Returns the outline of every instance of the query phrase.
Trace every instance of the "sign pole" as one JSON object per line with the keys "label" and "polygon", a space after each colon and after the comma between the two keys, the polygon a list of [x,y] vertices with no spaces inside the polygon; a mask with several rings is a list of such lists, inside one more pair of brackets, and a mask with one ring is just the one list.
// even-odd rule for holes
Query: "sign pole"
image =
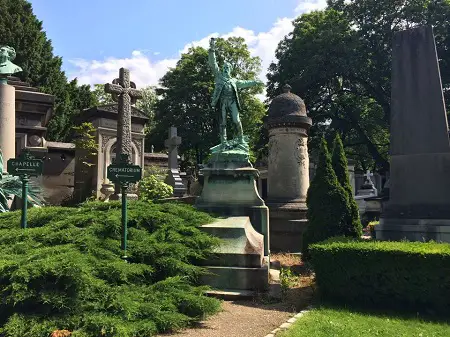
{"label": "sign pole", "polygon": [[21,154],[20,154],[19,158],[13,158],[8,160],[7,165],[7,171],[10,175],[19,176],[22,184],[22,203],[21,226],[22,230],[27,228],[27,219],[29,178],[33,176],[37,177],[43,174],[43,161],[39,159],[34,158],[31,154],[28,149],[23,149]]}
{"label": "sign pole", "polygon": [[128,222],[127,217],[127,192],[128,184],[126,183],[122,183],[121,186],[121,190],[122,206],[121,204],[122,215],[121,219],[122,225],[121,247],[123,251],[123,257],[122,257],[125,261],[127,258],[127,252],[126,254],[127,246],[127,226]]}
{"label": "sign pole", "polygon": [[29,179],[28,175],[24,174],[26,175],[21,176],[22,186],[22,203],[21,224],[21,228],[26,230],[27,226],[27,218],[28,198],[28,183]]}
{"label": "sign pole", "polygon": [[121,224],[122,228],[121,235],[121,248],[123,252],[122,259],[127,260],[127,243],[128,225],[127,202],[127,190],[130,184],[138,182],[142,177],[142,169],[140,166],[131,164],[127,154],[121,154],[119,159],[115,163],[108,166],[107,171],[107,178],[111,181],[120,185],[121,193]]}

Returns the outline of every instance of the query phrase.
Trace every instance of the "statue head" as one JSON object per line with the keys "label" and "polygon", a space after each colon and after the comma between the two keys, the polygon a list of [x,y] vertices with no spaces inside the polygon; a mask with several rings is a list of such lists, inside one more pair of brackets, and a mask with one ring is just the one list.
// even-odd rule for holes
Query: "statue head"
{"label": "statue head", "polygon": [[223,65],[222,72],[222,74],[226,77],[231,77],[231,67],[230,63],[229,63],[225,61]]}
{"label": "statue head", "polygon": [[15,59],[16,55],[15,49],[11,47],[7,46],[0,46],[0,76],[1,78],[5,78],[5,76],[13,74],[22,71],[22,68],[21,68],[13,63],[11,61]]}
{"label": "statue head", "polygon": [[15,59],[16,55],[15,49],[11,47],[7,46],[0,46],[0,64],[3,64],[7,62],[7,61],[11,61]]}

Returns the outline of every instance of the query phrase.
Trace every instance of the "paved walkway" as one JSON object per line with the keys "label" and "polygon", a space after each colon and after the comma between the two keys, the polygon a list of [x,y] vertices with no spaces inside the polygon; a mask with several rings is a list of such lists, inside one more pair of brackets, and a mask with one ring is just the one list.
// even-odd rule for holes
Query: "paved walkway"
{"label": "paved walkway", "polygon": [[259,337],[263,337],[295,315],[295,311],[280,303],[272,304],[263,304],[250,301],[236,301],[232,302],[224,301],[222,305],[223,311],[211,317],[204,322],[200,323],[198,327],[193,328],[169,335],[158,335],[158,337]]}

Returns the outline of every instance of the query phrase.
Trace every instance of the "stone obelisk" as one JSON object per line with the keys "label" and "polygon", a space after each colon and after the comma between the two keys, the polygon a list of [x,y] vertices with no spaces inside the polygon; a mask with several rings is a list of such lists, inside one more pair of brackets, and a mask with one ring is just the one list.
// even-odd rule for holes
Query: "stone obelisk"
{"label": "stone obelisk", "polygon": [[22,70],[21,68],[11,62],[11,61],[15,59],[16,53],[13,47],[5,46],[0,46],[0,148],[3,154],[3,159],[6,164],[9,159],[15,158],[15,88],[7,84],[7,77]]}
{"label": "stone obelisk", "polygon": [[450,147],[447,117],[433,30],[431,26],[424,26],[395,33],[393,41],[393,54],[392,75],[390,155],[391,159],[390,176],[390,192],[389,201],[383,205],[383,210],[379,224],[376,228],[376,238],[384,240],[400,240],[405,239],[419,241],[430,240],[450,242]]}

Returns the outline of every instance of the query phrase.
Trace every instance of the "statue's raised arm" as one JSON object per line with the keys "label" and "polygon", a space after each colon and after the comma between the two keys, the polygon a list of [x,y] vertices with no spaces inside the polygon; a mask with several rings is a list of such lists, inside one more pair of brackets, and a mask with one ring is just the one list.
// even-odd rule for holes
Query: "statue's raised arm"
{"label": "statue's raised arm", "polygon": [[219,73],[219,69],[216,58],[215,52],[216,48],[215,43],[215,38],[211,38],[210,41],[210,47],[208,53],[209,54],[208,56],[209,64],[215,76],[217,76]]}

